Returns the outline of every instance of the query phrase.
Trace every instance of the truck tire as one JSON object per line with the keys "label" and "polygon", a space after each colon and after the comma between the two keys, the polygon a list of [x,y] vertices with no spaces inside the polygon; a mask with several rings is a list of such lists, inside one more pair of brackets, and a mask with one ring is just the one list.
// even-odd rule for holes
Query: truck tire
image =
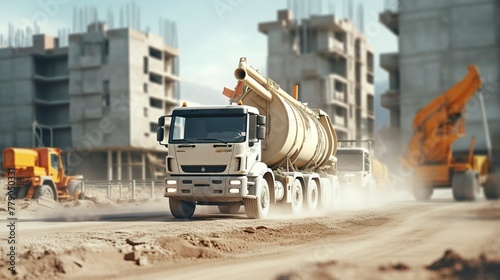
{"label": "truck tire", "polygon": [[82,190],[82,182],[78,180],[72,180],[68,185],[68,193],[72,198],[77,199],[83,199],[84,196]]}
{"label": "truck tire", "polygon": [[472,171],[467,171],[465,172],[454,172],[452,179],[452,190],[453,196],[456,201],[475,201],[479,192],[479,181],[476,172]]}
{"label": "truck tire", "polygon": [[432,197],[433,191],[434,190],[432,187],[424,185],[418,184],[416,184],[412,186],[412,190],[414,198],[418,201],[427,201]]}
{"label": "truck tire", "polygon": [[487,199],[490,200],[496,200],[500,198],[500,176],[497,174],[492,174],[488,175],[487,180],[483,186],[484,190],[484,194]]}
{"label": "truck tire", "polygon": [[317,183],[315,180],[311,180],[308,186],[307,187],[306,194],[306,198],[305,198],[307,210],[310,212],[313,212],[317,210],[319,199],[319,191]]}
{"label": "truck tire", "polygon": [[43,198],[50,199],[57,201],[53,191],[51,187],[48,185],[43,185],[41,186],[35,187],[35,190],[33,194],[33,199]]}
{"label": "truck tire", "polygon": [[218,210],[219,208],[220,213],[225,214],[236,214],[239,212],[241,205],[238,203],[231,203],[233,204],[222,205],[218,205]]}
{"label": "truck tire", "polygon": [[28,186],[17,187],[16,190],[16,199],[20,200],[25,198],[27,195],[30,188],[29,184]]}
{"label": "truck tire", "polygon": [[196,205],[196,204],[192,202],[184,201],[177,199],[169,198],[169,206],[171,213],[175,218],[182,219],[188,219],[192,217],[195,211]]}
{"label": "truck tire", "polygon": [[292,185],[291,194],[291,208],[292,214],[297,214],[301,212],[304,198],[303,197],[303,187],[301,182],[297,179],[295,179]]}
{"label": "truck tire", "polygon": [[262,219],[266,217],[269,211],[270,205],[270,197],[269,188],[268,184],[266,180],[262,179],[262,187],[260,193],[256,198],[245,198],[244,203],[245,211],[248,218],[257,219]]}

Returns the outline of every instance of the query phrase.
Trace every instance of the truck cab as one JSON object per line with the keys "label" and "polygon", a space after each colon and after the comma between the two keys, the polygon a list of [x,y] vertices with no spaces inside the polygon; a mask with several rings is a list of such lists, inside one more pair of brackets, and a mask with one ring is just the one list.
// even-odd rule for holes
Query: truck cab
{"label": "truck cab", "polygon": [[[222,213],[230,213],[237,212],[243,203],[244,198],[250,195],[255,195],[252,169],[257,165],[261,165],[261,141],[265,136],[265,117],[259,115],[257,108],[241,105],[230,105],[226,106],[182,107],[174,109],[171,116],[163,116],[159,118],[157,139],[160,143],[168,146],[169,153],[166,159],[166,186],[164,196],[169,198],[171,211],[174,215],[183,217],[193,213],[175,210],[190,209],[194,211],[195,204],[206,205],[218,205]],[[165,135],[164,126],[169,127],[169,134]]]}
{"label": "truck cab", "polygon": [[376,187],[376,181],[373,172],[373,167],[371,155],[368,149],[359,147],[340,147],[337,151],[336,155],[337,159],[337,169],[339,172],[340,177],[339,179],[341,188],[348,192],[353,189],[369,192],[374,190]]}

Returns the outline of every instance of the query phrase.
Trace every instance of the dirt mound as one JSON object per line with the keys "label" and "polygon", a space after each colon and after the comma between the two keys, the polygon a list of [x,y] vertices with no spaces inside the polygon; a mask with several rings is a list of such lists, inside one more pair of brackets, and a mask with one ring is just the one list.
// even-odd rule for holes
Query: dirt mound
{"label": "dirt mound", "polygon": [[[176,236],[172,237],[163,237],[156,240],[155,244],[159,245],[162,249],[166,251],[167,256],[173,259],[186,258],[194,258],[198,259],[203,258],[217,258],[221,256],[220,252],[215,247],[211,246],[212,242],[210,241],[201,242],[200,239],[193,239],[189,237],[185,236],[183,237]],[[192,244],[197,242],[197,245]]]}
{"label": "dirt mound", "polygon": [[76,249],[61,252],[47,251],[41,254],[37,254],[30,251],[20,255],[14,274],[10,272],[7,265],[0,266],[0,278],[5,279],[36,279],[42,277],[46,279],[55,279],[64,277],[69,275],[74,276],[83,276],[102,275],[102,271],[118,269],[117,265],[122,256],[115,250],[111,248],[107,248],[98,250],[91,250],[81,247]]}
{"label": "dirt mound", "polygon": [[466,259],[462,257],[451,249],[445,251],[444,255],[442,257],[426,267],[429,270],[438,272],[442,278],[467,279],[500,279],[500,259],[488,258],[485,254],[481,254],[478,258]]}

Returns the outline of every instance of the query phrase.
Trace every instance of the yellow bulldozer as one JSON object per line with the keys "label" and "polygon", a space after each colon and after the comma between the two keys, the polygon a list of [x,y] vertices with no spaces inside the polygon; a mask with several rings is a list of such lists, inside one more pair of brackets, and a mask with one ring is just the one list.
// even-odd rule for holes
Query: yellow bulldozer
{"label": "yellow bulldozer", "polygon": [[81,176],[66,176],[62,158],[62,150],[55,148],[11,148],[4,149],[3,154],[4,161],[3,168],[7,177],[14,177],[15,185],[15,195],[16,199],[23,199],[27,200],[32,199],[43,198],[57,201],[66,200],[81,199],[83,195]]}

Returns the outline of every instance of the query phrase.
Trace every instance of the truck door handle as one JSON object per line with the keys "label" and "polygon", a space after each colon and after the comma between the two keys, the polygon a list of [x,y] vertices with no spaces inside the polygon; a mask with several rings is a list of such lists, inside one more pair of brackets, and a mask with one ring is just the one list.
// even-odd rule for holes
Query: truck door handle
{"label": "truck door handle", "polygon": [[189,145],[180,145],[177,147],[181,148],[185,148],[189,147],[193,148],[196,146],[192,144],[187,144]]}

